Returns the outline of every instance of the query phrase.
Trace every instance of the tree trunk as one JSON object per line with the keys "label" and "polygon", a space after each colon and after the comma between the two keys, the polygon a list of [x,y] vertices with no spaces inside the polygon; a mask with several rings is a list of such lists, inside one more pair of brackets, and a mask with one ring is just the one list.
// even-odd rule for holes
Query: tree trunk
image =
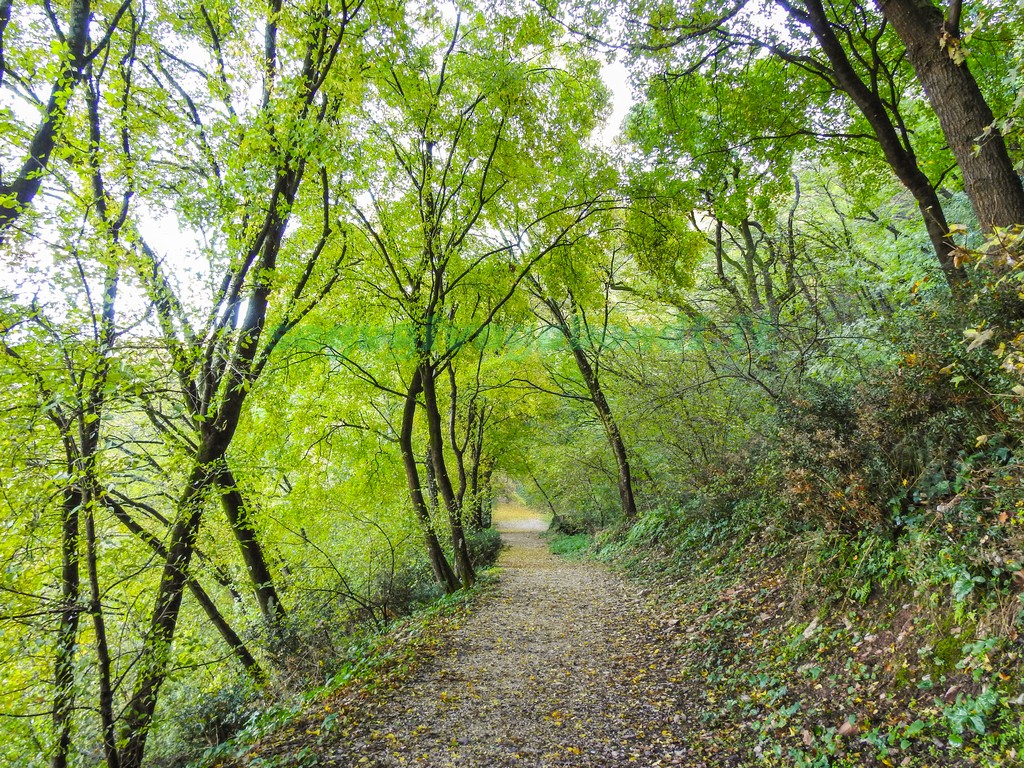
{"label": "tree trunk", "polygon": [[744,241],[743,254],[743,276],[752,314],[756,316],[762,315],[763,307],[758,282],[757,259],[758,261],[757,248],[748,218],[744,219],[741,225],[741,231]]}
{"label": "tree trunk", "polygon": [[617,480],[623,516],[627,522],[636,519],[637,511],[632,482],[631,469],[623,440],[610,406],[603,391],[599,378],[590,363],[583,350],[567,325],[563,324],[562,329],[572,350],[575,361],[587,387],[593,404],[604,428],[617,465]]}
{"label": "tree trunk", "polygon": [[[267,676],[238,635],[220,613],[211,597],[194,577],[190,577],[188,581],[189,589],[223,639],[255,682],[260,683],[266,682]],[[140,539],[159,557],[166,560],[167,552],[160,540],[148,532],[119,504],[107,496],[103,501],[111,510],[114,515],[126,528]]]}
{"label": "tree trunk", "polygon": [[85,50],[87,45],[92,12],[90,0],[72,0],[68,30],[62,41],[66,51],[53,84],[40,122],[29,145],[28,154],[11,183],[0,183],[0,243],[6,230],[14,224],[32,202],[40,187],[66,116],[68,103],[77,84],[81,81],[86,60]]}
{"label": "tree trunk", "polygon": [[461,516],[461,509],[454,491],[444,458],[444,443],[442,420],[437,400],[433,367],[428,362],[421,365],[421,376],[427,421],[431,460],[439,492],[447,511],[451,531],[456,571],[464,588],[470,588],[475,583],[475,572],[473,568]]}
{"label": "tree trunk", "polygon": [[399,445],[406,474],[411,501],[422,531],[429,561],[436,580],[449,594],[459,590],[459,580],[449,564],[438,539],[423,495],[417,464],[412,444],[412,435],[417,404],[417,396],[423,390],[421,372],[417,367],[408,389],[404,406],[402,423],[399,438]]}
{"label": "tree trunk", "polygon": [[278,638],[286,613],[276,590],[271,573],[251,520],[247,506],[227,461],[224,459],[219,463],[215,479],[220,491],[221,504],[238,544],[260,607],[262,617],[273,637]]}
{"label": "tree trunk", "polygon": [[549,530],[555,531],[559,531],[561,527],[561,518],[547,493],[538,480],[531,471],[530,476],[539,491],[547,504],[552,514],[552,520],[549,526]]}
{"label": "tree trunk", "polygon": [[124,745],[121,762],[122,768],[141,768],[146,742],[156,706],[159,690],[167,675],[167,668],[183,594],[203,512],[204,496],[211,482],[210,465],[222,457],[218,455],[204,462],[202,454],[195,463],[178,507],[178,518],[172,528],[170,540],[150,624],[137,665],[138,671],[135,689],[126,707],[123,731]]}
{"label": "tree trunk", "polygon": [[944,13],[929,0],[876,0],[879,8],[906,46],[906,54],[938,119],[944,135],[962,173],[964,187],[982,229],[986,232],[1017,225],[1024,225],[1024,188],[1009,156],[1002,135],[994,126],[994,116],[966,62],[956,60],[961,55],[958,29],[948,29]]}
{"label": "tree trunk", "polygon": [[427,486],[427,499],[429,503],[429,510],[434,514],[439,508],[439,495],[430,448],[428,447],[423,460],[424,473],[426,478]]}
{"label": "tree trunk", "polygon": [[492,524],[493,503],[494,499],[492,484],[492,477],[494,470],[493,463],[489,462],[484,467],[481,474],[480,491],[481,495],[480,508],[480,512],[481,528],[489,528]]}
{"label": "tree trunk", "polygon": [[[54,663],[53,724],[56,742],[51,763],[52,768],[67,768],[70,745],[75,693],[74,659],[77,640],[80,608],[78,604],[80,584],[79,553],[81,494],[77,487],[71,485],[65,488],[62,506],[61,545],[62,556],[61,579],[61,608],[58,615],[58,624]],[[74,477],[75,469],[69,456],[69,477]]]}
{"label": "tree trunk", "polygon": [[632,482],[631,469],[623,440],[611,410],[599,381],[582,350],[577,348],[574,352],[574,357],[590,391],[591,398],[598,413],[617,464],[617,478],[623,516],[626,521],[633,521],[637,514]]}
{"label": "tree trunk", "polygon": [[460,445],[457,433],[457,422],[458,390],[454,366],[449,364],[447,368],[449,378],[450,400],[448,419],[448,427],[450,448],[455,458],[458,481],[458,488],[456,492],[456,500],[460,509],[465,509],[465,499],[469,484],[465,459],[466,445],[473,433],[476,408],[472,398],[467,409],[466,442]]}
{"label": "tree trunk", "polygon": [[472,507],[472,521],[476,530],[483,530],[486,526],[484,522],[484,501],[481,491],[481,466],[483,458],[483,443],[484,439],[487,405],[477,419],[471,445],[470,469],[469,476],[469,491]]}
{"label": "tree trunk", "polygon": [[96,508],[97,489],[92,487],[85,500],[86,557],[89,586],[89,612],[92,616],[97,654],[97,667],[101,736],[108,768],[120,768],[121,763],[117,745],[114,706],[114,691],[112,681],[112,660],[108,643],[99,582],[97,552],[97,538],[94,519]]}
{"label": "tree trunk", "polygon": [[[121,763],[116,734],[116,721],[112,673],[113,663],[108,641],[99,580],[98,543],[95,521],[101,485],[98,477],[97,464],[100,448],[101,429],[111,357],[115,341],[116,319],[115,305],[119,283],[119,262],[113,259],[106,267],[98,329],[99,359],[78,423],[80,450],[80,467],[81,509],[84,516],[86,539],[86,560],[89,590],[88,611],[92,619],[96,659],[96,668],[102,744],[108,768],[120,768]],[[117,226],[110,226],[102,176],[94,156],[90,156],[93,166],[92,183],[97,213],[108,230],[113,245],[117,240]],[[95,102],[90,100],[90,136],[97,147],[98,137]]]}
{"label": "tree trunk", "polygon": [[558,303],[549,298],[542,299],[552,314],[553,320],[567,342],[605,431],[617,465],[617,481],[623,516],[626,521],[635,520],[637,513],[631,474],[631,469],[623,440],[612,411],[601,386],[598,374],[590,363],[570,322],[569,318]]}
{"label": "tree trunk", "polygon": [[[629,522],[637,517],[637,510],[634,496],[630,465],[622,437],[598,379],[594,378],[588,381],[588,386],[591,390],[591,397],[604,427],[617,464],[618,485],[624,519]],[[586,379],[587,375],[581,367],[581,371]],[[578,355],[577,360],[578,366],[580,362]],[[589,374],[594,375],[592,369]]]}
{"label": "tree trunk", "polygon": [[725,274],[724,265],[724,253],[723,232],[724,226],[721,220],[716,219],[714,248],[715,246],[716,270],[716,275],[721,285],[726,288],[736,301],[737,309],[741,312],[746,312],[747,309],[741,293],[733,281]]}
{"label": "tree trunk", "polygon": [[804,19],[817,39],[830,63],[836,82],[857,106],[871,127],[887,161],[901,182],[915,198],[938,261],[955,299],[960,303],[969,298],[965,291],[966,274],[954,262],[954,244],[949,234],[949,227],[936,191],[918,164],[915,153],[902,142],[880,97],[861,80],[833,29],[820,0],[806,0],[807,13]]}

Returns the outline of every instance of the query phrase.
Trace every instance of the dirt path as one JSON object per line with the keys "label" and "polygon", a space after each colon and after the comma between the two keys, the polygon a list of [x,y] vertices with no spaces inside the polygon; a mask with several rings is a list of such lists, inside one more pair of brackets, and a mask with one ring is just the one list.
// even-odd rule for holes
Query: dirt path
{"label": "dirt path", "polygon": [[658,622],[632,606],[631,589],[599,566],[554,557],[538,534],[546,525],[542,519],[521,515],[510,515],[498,525],[507,546],[500,559],[501,577],[497,589],[455,632],[446,650],[420,668],[400,689],[389,694],[341,744],[333,744],[324,762],[344,765],[497,768],[504,766],[616,766],[630,763],[644,766],[690,764],[680,736],[685,718],[668,692],[671,672],[660,661],[670,655],[660,648]]}

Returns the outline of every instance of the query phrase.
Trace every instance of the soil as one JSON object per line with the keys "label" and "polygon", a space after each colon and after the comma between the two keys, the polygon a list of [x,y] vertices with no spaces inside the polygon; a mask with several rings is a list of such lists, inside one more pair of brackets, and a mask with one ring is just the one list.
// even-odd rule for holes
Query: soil
{"label": "soil", "polygon": [[330,765],[474,767],[533,766],[694,765],[681,736],[686,718],[673,696],[669,656],[660,646],[661,625],[645,611],[635,595],[637,589],[597,565],[554,557],[541,537],[544,519],[513,512],[497,519],[507,547],[500,557],[500,579],[496,587],[450,636],[434,657],[417,667],[399,687],[385,692],[350,721],[343,739],[322,744],[317,762]]}

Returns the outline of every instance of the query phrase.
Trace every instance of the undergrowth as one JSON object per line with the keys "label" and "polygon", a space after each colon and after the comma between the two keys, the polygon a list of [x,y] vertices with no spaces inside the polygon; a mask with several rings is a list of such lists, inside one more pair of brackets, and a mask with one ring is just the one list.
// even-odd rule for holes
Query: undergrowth
{"label": "undergrowth", "polygon": [[[313,595],[289,616],[283,632],[282,652],[268,662],[269,680],[262,688],[230,668],[218,668],[209,674],[200,687],[194,682],[169,685],[159,713],[162,725],[150,749],[149,762],[155,768],[180,768],[185,765],[208,766],[226,758],[239,759],[261,740],[292,727],[316,700],[330,697],[350,686],[368,684],[380,675],[400,672],[432,638],[435,624],[463,610],[476,592],[445,596],[433,580],[425,560],[402,563],[370,584],[361,596],[348,589]],[[492,529],[471,532],[468,539],[472,560],[481,573],[484,587],[493,581],[489,571],[503,546],[498,532]],[[327,718],[325,734],[334,722]]]}
{"label": "undergrowth", "polygon": [[318,748],[345,727],[345,700],[382,688],[398,685],[445,640],[449,628],[469,610],[478,598],[495,585],[495,573],[489,569],[478,573],[478,583],[473,589],[444,596],[408,617],[395,622],[384,633],[369,633],[354,639],[338,660],[338,670],[324,684],[287,697],[268,697],[262,704],[253,707],[244,726],[229,739],[207,749],[197,758],[188,764],[189,768],[227,768],[231,766],[258,766],[262,768],[294,768],[314,764]]}
{"label": "undergrowth", "polygon": [[[963,463],[955,506],[949,497],[937,512],[934,500],[905,516],[899,531],[875,529],[854,533],[804,527],[764,485],[760,493],[697,496],[681,509],[651,511],[629,530],[606,531],[595,537],[594,555],[643,580],[649,597],[671,613],[679,664],[679,700],[689,702],[694,718],[715,746],[708,759],[731,753],[751,765],[846,766],[1019,765],[1024,756],[1024,666],[1020,636],[1021,596],[1018,582],[1006,576],[1021,564],[1004,558],[996,560],[985,551],[1000,551],[988,518],[1002,516],[998,505],[976,516],[979,495],[992,501],[991,464],[985,463],[986,484],[978,485],[978,460]],[[1007,457],[1000,471],[1016,477],[1016,463]],[[1015,536],[1022,519],[1018,512],[1003,543]]]}
{"label": "undergrowth", "polygon": [[[1006,365],[1004,343],[989,351],[946,307],[922,301],[921,306],[879,324],[879,332],[847,349],[860,363],[838,366],[827,341],[815,349],[822,358],[807,367],[780,366],[777,358],[748,360],[750,380],[758,385],[744,427],[732,441],[682,422],[663,425],[691,463],[670,462],[654,452],[641,472],[636,495],[650,506],[630,525],[620,522],[594,532],[588,551],[638,578],[649,598],[671,613],[679,656],[679,698],[705,730],[708,743],[746,764],[813,766],[896,765],[1024,765],[1024,626],[1024,392],[1019,369]],[[709,751],[708,764],[732,764]],[[557,537],[552,548],[569,546]]]}
{"label": "undergrowth", "polygon": [[556,533],[550,538],[549,545],[550,549],[553,554],[572,558],[577,557],[581,557],[587,553],[590,548],[592,540],[588,534],[575,534],[569,535],[560,533]]}

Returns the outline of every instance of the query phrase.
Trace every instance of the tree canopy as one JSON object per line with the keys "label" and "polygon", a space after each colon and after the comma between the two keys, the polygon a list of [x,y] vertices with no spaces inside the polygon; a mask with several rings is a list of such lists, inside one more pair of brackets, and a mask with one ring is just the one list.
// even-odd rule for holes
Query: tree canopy
{"label": "tree canopy", "polygon": [[[969,448],[1002,442],[1007,463],[1018,449],[1024,356],[1020,301],[1022,20],[1017,7],[923,0],[723,2],[393,2],[389,0],[0,2],[0,371],[5,419],[0,430],[0,757],[23,765],[139,767],[185,750],[183,703],[195,695],[305,684],[367,625],[377,629],[442,593],[469,589],[498,546],[488,520],[495,497],[517,496],[552,512],[565,531],[643,527],[696,498],[722,520],[754,501],[803,529],[904,534],[918,499],[966,494]],[[616,56],[628,65],[635,101],[614,142],[603,138],[611,108],[606,64]],[[965,569],[994,568],[987,550],[1010,533],[978,534],[966,513],[954,523],[975,549],[961,553]]]}

